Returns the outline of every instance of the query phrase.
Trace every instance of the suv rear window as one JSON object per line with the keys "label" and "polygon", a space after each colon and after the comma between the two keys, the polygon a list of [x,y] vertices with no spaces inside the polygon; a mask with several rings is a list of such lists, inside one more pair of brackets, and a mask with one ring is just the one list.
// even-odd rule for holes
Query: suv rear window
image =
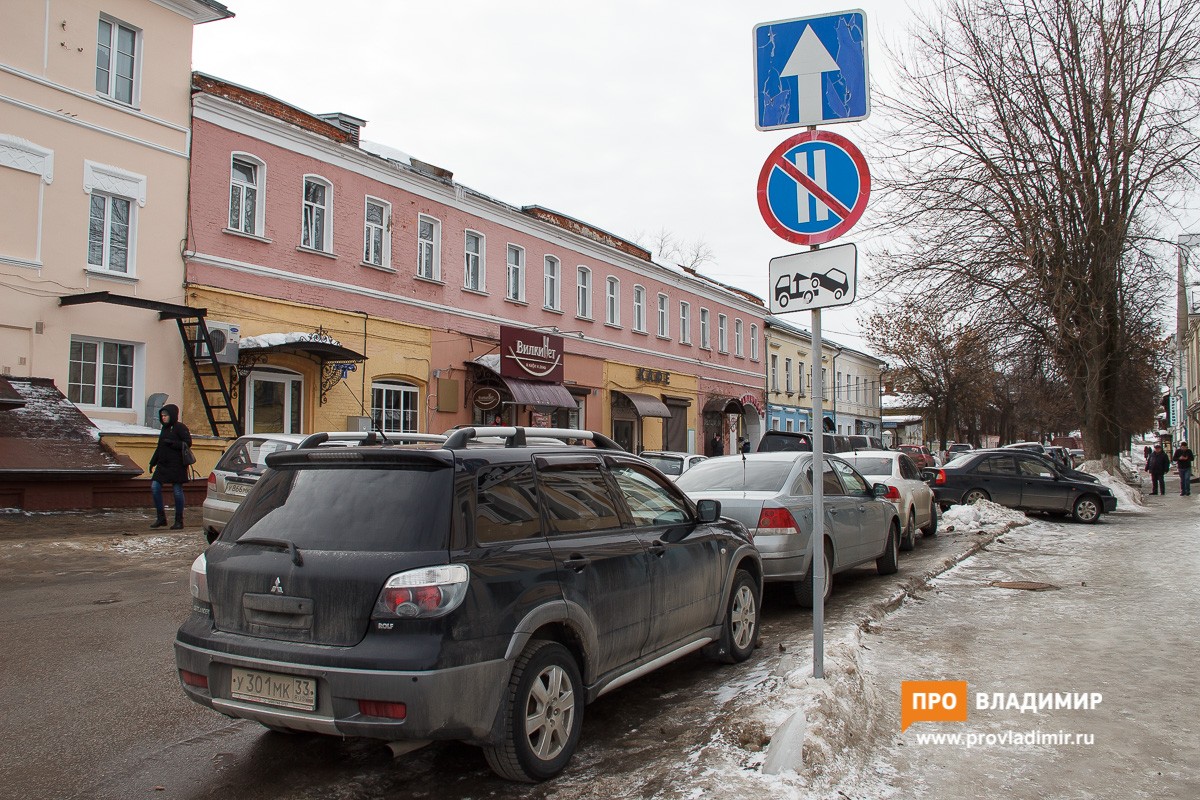
{"label": "suv rear window", "polygon": [[686,492],[703,491],[767,491],[776,492],[781,490],[794,465],[794,461],[755,461],[738,458],[711,459],[688,470],[676,482],[677,487]]}
{"label": "suv rear window", "polygon": [[366,468],[362,466],[322,465],[315,467],[290,466],[268,470],[222,532],[221,541],[233,542],[244,535],[289,540],[301,549],[382,552],[447,550],[451,528],[452,470],[443,465],[381,464]]}

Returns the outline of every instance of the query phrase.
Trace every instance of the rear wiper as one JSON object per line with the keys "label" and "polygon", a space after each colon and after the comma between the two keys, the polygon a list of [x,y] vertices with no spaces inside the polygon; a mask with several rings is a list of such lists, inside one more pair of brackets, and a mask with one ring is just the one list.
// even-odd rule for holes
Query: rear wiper
{"label": "rear wiper", "polygon": [[235,544],[255,544],[288,549],[293,563],[297,566],[303,566],[303,559],[296,545],[290,540],[265,537],[244,537],[236,540]]}

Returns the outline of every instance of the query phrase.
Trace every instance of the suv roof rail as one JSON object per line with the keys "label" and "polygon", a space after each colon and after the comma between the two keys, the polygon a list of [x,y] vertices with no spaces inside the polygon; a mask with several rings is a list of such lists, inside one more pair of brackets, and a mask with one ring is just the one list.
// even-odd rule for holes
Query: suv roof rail
{"label": "suv roof rail", "polygon": [[464,449],[471,440],[486,436],[500,437],[504,439],[506,447],[525,447],[529,438],[577,439],[590,441],[599,449],[625,451],[622,447],[612,439],[597,432],[579,429],[500,426],[461,427],[450,431],[444,445],[447,450]]}
{"label": "suv roof rail", "polygon": [[394,433],[389,436],[381,431],[324,432],[313,433],[300,442],[298,449],[317,447],[330,441],[339,442],[357,443],[363,446],[371,446],[416,443],[444,443],[447,437],[440,434],[412,433]]}

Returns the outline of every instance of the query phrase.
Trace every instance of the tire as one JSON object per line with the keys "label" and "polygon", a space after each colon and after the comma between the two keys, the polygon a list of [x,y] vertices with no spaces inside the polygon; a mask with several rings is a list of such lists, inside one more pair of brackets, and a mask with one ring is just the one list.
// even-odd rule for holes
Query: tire
{"label": "tire", "polygon": [[[814,581],[813,564],[810,560],[810,566],[803,579],[792,583],[794,598],[798,606],[802,608],[813,608],[813,591]],[[824,549],[825,583],[823,599],[826,604],[832,593],[832,565],[833,559],[830,545],[827,541]]]}
{"label": "tire", "polygon": [[759,587],[748,571],[738,569],[735,575],[731,591],[728,601],[720,641],[720,646],[715,655],[717,659],[727,663],[742,663],[751,656],[758,640],[760,621],[760,596]]}
{"label": "tire", "polygon": [[932,537],[937,535],[938,523],[938,508],[936,503],[931,500],[930,513],[930,521],[928,525],[921,529],[923,535]]}
{"label": "tire", "polygon": [[990,497],[987,492],[981,489],[972,489],[965,493],[962,500],[962,504],[967,505],[973,504],[979,500],[990,500]]}
{"label": "tire", "polygon": [[899,548],[898,541],[900,534],[898,522],[893,522],[890,527],[885,552],[876,561],[877,572],[881,575],[889,575],[898,572],[898,558]]}
{"label": "tire", "polygon": [[911,508],[908,511],[908,521],[906,525],[900,541],[900,550],[908,552],[913,550],[915,546],[915,534],[916,530],[915,519],[915,509]]}
{"label": "tire", "polygon": [[517,659],[508,686],[508,692],[500,712],[500,742],[483,748],[489,766],[500,776],[513,781],[538,782],[555,776],[565,768],[578,744],[583,717],[584,695],[579,669],[572,654],[559,643],[547,640],[533,640]]}
{"label": "tire", "polygon": [[782,309],[788,305],[789,298],[788,294],[782,293],[776,297],[777,303]]}
{"label": "tire", "polygon": [[818,289],[820,285],[820,280],[816,277],[811,278],[811,284],[814,289]]}
{"label": "tire", "polygon": [[1072,515],[1075,521],[1087,524],[1093,524],[1098,521],[1102,513],[1102,506],[1100,500],[1094,495],[1086,494],[1079,497],[1074,504],[1072,511]]}
{"label": "tire", "polygon": [[836,289],[834,292],[834,300],[840,300],[844,293],[842,289]]}

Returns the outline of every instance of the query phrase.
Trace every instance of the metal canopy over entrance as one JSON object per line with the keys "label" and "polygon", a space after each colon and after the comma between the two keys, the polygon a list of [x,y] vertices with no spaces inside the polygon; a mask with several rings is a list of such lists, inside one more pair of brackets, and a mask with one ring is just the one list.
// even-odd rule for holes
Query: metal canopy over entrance
{"label": "metal canopy over entrance", "polygon": [[615,393],[626,397],[633,405],[639,417],[651,417],[670,418],[672,415],[670,410],[662,400],[649,394],[620,390],[611,390]]}

